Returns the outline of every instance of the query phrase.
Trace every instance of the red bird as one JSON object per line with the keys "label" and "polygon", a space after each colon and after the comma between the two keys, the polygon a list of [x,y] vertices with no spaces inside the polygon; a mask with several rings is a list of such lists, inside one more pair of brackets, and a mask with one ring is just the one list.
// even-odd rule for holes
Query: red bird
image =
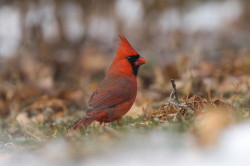
{"label": "red bird", "polygon": [[146,60],[137,53],[129,43],[124,36],[120,35],[120,44],[117,51],[117,54],[112,63],[104,79],[100,84],[91,97],[88,103],[88,107],[87,109],[86,116],[84,117],[71,128],[74,130],[78,129],[82,126],[86,126],[90,125],[93,121],[97,121],[101,123],[107,123],[115,121],[119,123],[121,122],[121,118],[129,111],[133,104],[135,100],[137,92],[137,81],[136,77],[138,73],[138,70],[141,65],[146,63]]}

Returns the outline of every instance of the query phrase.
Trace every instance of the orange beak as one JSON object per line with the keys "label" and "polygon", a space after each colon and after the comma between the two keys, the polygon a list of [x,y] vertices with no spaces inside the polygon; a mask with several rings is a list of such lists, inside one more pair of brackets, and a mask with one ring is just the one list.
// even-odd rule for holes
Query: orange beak
{"label": "orange beak", "polygon": [[140,57],[136,60],[135,65],[138,66],[145,64],[147,62],[146,59],[142,58],[144,57]]}

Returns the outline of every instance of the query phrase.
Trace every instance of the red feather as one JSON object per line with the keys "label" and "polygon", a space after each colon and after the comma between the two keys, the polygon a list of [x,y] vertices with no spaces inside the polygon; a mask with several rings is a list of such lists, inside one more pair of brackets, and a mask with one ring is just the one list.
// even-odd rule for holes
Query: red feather
{"label": "red feather", "polygon": [[96,108],[101,108],[101,107],[105,108],[114,106],[134,97],[137,90],[136,87],[136,82],[135,82],[130,79],[123,76],[107,76],[101,83],[99,87],[93,94],[88,103],[90,110],[96,110]]}
{"label": "red feather", "polygon": [[127,56],[137,56],[138,59],[133,63],[138,66],[138,67],[147,62],[143,57],[138,57],[138,53],[134,49],[129,43],[125,37],[119,34],[120,40],[120,44],[117,50],[117,54],[106,75],[104,79],[100,84],[91,97],[88,103],[88,107],[87,112],[85,117],[83,118],[71,128],[75,130],[78,129],[82,126],[88,126],[91,122],[95,121],[104,122],[111,122],[117,120],[121,120],[122,116],[126,114],[132,106],[135,100],[137,92],[137,81],[135,76],[133,73],[132,63],[128,61]]}
{"label": "red feather", "polygon": [[136,55],[138,54],[130,44],[126,38],[122,35],[119,35],[120,41],[119,47],[118,47],[117,51],[117,55],[115,59],[115,60],[117,59],[121,59],[127,56]]}

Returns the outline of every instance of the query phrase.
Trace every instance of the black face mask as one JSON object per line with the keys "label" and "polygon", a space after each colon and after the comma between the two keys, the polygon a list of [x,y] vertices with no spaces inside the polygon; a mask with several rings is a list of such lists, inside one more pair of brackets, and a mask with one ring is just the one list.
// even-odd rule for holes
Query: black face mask
{"label": "black face mask", "polygon": [[131,56],[127,56],[126,58],[131,65],[132,67],[133,73],[136,77],[137,76],[139,67],[140,66],[136,66],[135,64],[136,60],[141,56],[139,55],[133,55]]}

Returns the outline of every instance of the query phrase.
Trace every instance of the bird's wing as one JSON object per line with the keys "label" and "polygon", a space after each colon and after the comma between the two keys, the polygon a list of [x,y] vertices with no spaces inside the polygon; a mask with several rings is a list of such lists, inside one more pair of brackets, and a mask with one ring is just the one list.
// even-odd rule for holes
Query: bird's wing
{"label": "bird's wing", "polygon": [[131,80],[122,78],[123,79],[115,78],[107,78],[101,83],[99,87],[93,94],[88,102],[89,108],[88,112],[91,112],[95,110],[111,107],[115,105],[119,104],[133,97],[135,97],[136,91],[136,87],[135,83]]}

